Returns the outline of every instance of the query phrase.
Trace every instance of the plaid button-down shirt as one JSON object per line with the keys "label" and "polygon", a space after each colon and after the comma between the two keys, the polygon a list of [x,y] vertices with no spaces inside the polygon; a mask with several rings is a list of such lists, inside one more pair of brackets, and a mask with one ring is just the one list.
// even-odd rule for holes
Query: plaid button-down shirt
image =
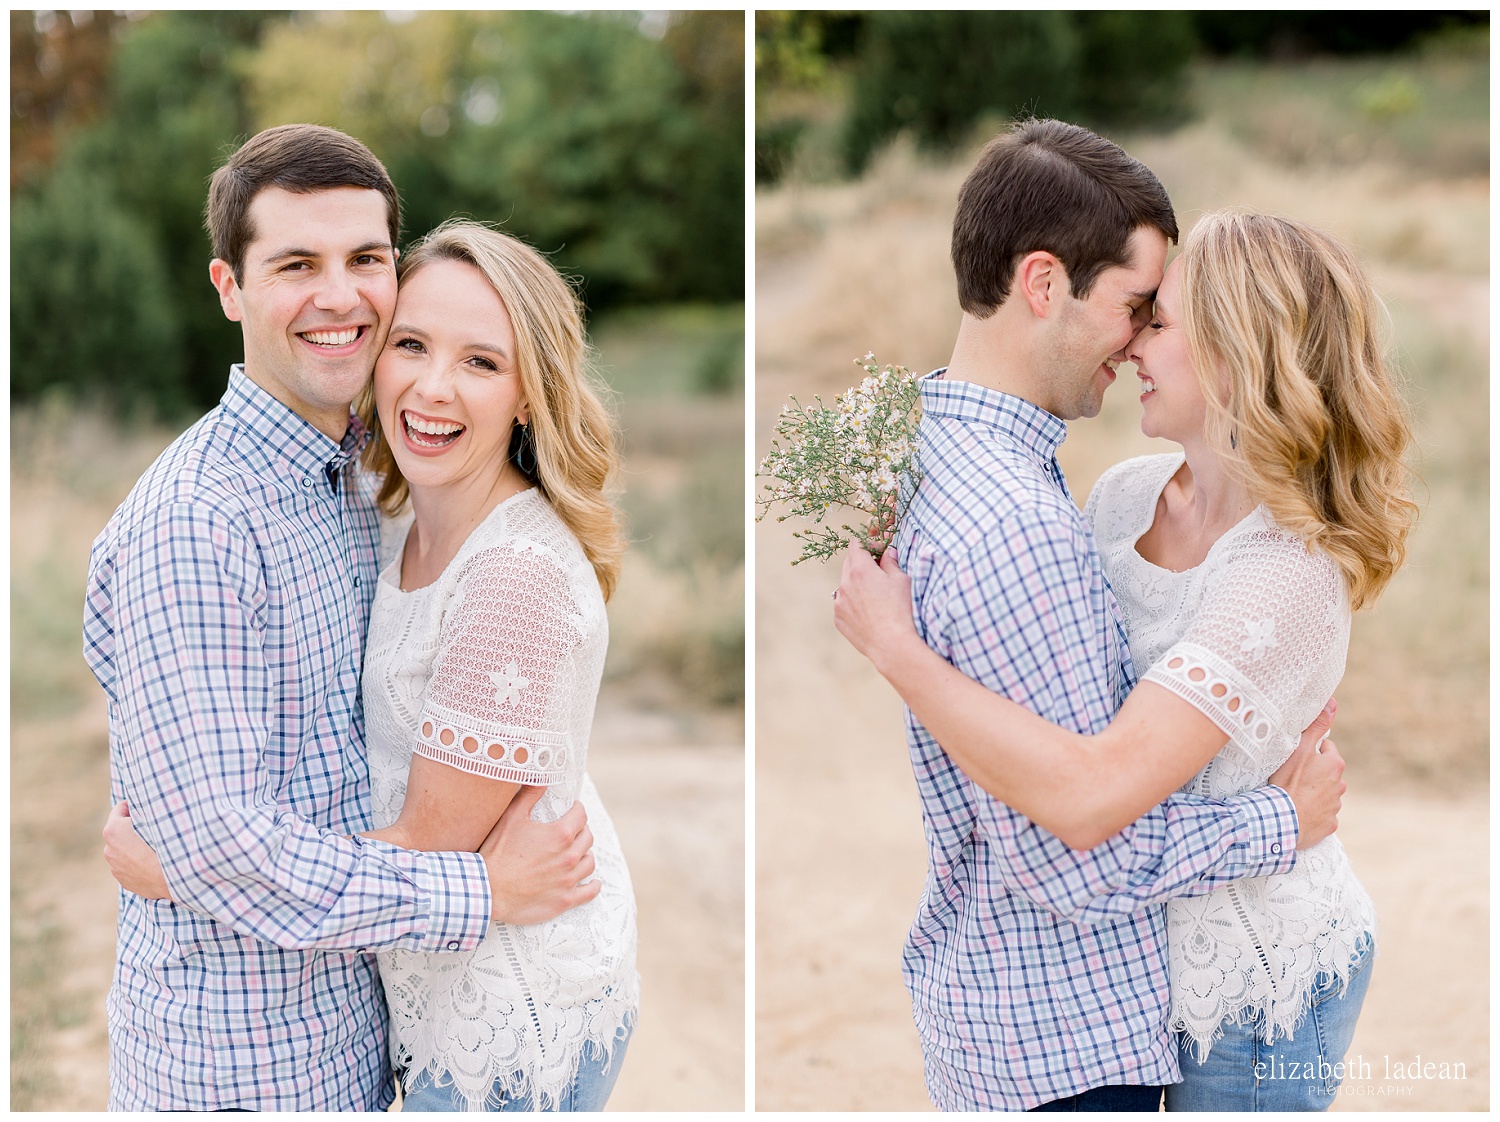
{"label": "plaid button-down shirt", "polygon": [[112,1109],[368,1110],[385,1108],[393,1097],[386,1047],[386,1012],[371,946],[453,951],[477,946],[489,923],[490,897],[482,860],[476,854],[422,854],[347,836],[369,827],[370,802],[360,698],[362,649],[376,577],[377,514],[349,464],[360,444],[357,428],[339,446],[234,368],[223,402],[161,454],[93,545],[85,610],[85,656],[108,696],[112,798],[129,800],[134,825],[160,857],[175,903],[121,893],[116,973],[108,1001]]}
{"label": "plaid button-down shirt", "polygon": [[[1294,864],[1295,813],[1285,793],[1270,787],[1222,802],[1177,794],[1119,835],[1089,852],[1077,852],[977,788],[908,711],[908,741],[922,802],[929,854],[928,881],[905,948],[904,971],[924,1049],[928,1090],[939,1109],[1018,1110],[1108,1084],[1158,1085],[1178,1079],[1175,1047],[1167,1026],[1169,992],[1163,900],[1206,891],[1239,878],[1284,872]],[[1091,734],[1106,727],[1135,681],[1122,621],[1084,519],[1067,489],[1054,455],[1067,430],[1058,418],[1018,398],[943,377],[941,370],[923,381],[919,458],[925,475],[896,541],[902,566],[911,575],[918,627],[927,643],[962,672],[1063,727]]]}

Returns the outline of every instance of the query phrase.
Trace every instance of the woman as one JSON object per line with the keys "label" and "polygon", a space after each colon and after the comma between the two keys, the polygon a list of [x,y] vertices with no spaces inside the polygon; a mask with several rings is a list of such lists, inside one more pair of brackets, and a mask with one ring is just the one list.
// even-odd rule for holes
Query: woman
{"label": "woman", "polygon": [[473,223],[450,222],[433,231],[401,261],[397,311],[362,412],[375,434],[365,461],[381,477],[382,567],[367,638],[363,693],[376,828],[365,836],[428,851],[476,849],[523,785],[546,787],[534,816],[552,821],[580,799],[587,809],[600,892],[591,901],[532,927],[493,924],[480,946],[470,953],[434,954],[389,949],[378,956],[390,1010],[393,1060],[403,1079],[403,1110],[600,1110],[607,1099],[633,1026],[638,999],[634,898],[618,839],[585,772],[587,744],[608,639],[604,603],[617,579],[622,543],[616,514],[603,492],[617,459],[608,415],[582,375],[585,347],[576,295],[543,257],[517,240]]}
{"label": "woman", "polygon": [[[909,585],[890,556],[880,565],[852,550],[836,598],[836,624],[897,688],[916,716],[978,785],[1079,849],[1104,841],[1178,788],[1218,799],[1260,786],[1287,759],[1342,677],[1351,609],[1371,604],[1401,564],[1415,508],[1405,496],[1408,424],[1376,338],[1378,302],[1348,249],[1308,226],[1262,215],[1223,213],[1202,218],[1161,283],[1153,318],[1126,350],[1142,381],[1142,431],[1180,443],[1183,452],[1128,460],[1102,476],[1086,506],[1100,554],[1126,621],[1132,660],[1143,677],[1108,728],[1093,738],[1063,731],[968,679],[924,645],[912,624]],[[1184,1082],[1167,1088],[1168,1109],[1326,1109],[1333,1099],[1369,975],[1375,915],[1336,837],[1303,850],[1289,874],[1250,880],[1167,904],[1174,1027],[1178,1032]]]}

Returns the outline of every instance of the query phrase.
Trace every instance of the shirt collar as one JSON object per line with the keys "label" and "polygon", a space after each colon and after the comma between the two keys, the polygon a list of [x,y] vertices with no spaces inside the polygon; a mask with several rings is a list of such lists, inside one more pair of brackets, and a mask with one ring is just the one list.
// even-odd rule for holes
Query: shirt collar
{"label": "shirt collar", "polygon": [[941,368],[918,380],[924,416],[942,417],[985,426],[1006,434],[1044,460],[1052,460],[1067,435],[1066,424],[1054,415],[1024,399],[970,382],[945,378],[946,368]]}
{"label": "shirt collar", "polygon": [[302,475],[317,471],[336,491],[339,472],[358,456],[370,439],[370,433],[351,409],[348,429],[337,443],[245,375],[243,363],[231,366],[228,386],[221,400],[222,409],[242,425],[247,433],[290,473]]}

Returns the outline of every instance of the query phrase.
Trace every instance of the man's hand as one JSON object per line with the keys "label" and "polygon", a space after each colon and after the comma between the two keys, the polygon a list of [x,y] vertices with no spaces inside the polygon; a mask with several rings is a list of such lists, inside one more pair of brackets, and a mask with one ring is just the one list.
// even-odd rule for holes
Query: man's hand
{"label": "man's hand", "polygon": [[1298,850],[1307,849],[1333,834],[1337,828],[1337,819],[1346,785],[1342,778],[1345,764],[1332,741],[1327,739],[1336,710],[1336,701],[1331,701],[1303,734],[1293,755],[1269,778],[1268,783],[1283,788],[1292,799],[1298,818]]}
{"label": "man's hand", "polygon": [[112,808],[103,830],[104,846],[104,857],[115,880],[128,891],[148,899],[170,899],[170,891],[165,881],[161,865],[155,853],[134,829],[126,802],[122,801]]}
{"label": "man's hand", "polygon": [[593,840],[582,804],[577,802],[559,821],[545,823],[533,821],[529,815],[546,788],[522,786],[479,849],[487,868],[492,894],[492,917],[495,921],[523,925],[541,923],[594,898],[600,890],[600,882],[579,883],[594,873]]}

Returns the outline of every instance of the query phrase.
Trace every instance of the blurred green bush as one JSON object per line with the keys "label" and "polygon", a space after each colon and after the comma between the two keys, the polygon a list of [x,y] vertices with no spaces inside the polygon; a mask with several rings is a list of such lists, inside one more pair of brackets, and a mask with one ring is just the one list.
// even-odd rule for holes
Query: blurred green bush
{"label": "blurred green bush", "polygon": [[[31,110],[12,134],[12,398],[24,402],[51,386],[105,394],[120,402],[146,401],[164,414],[212,405],[240,348],[239,329],[224,319],[205,278],[210,249],[200,224],[208,177],[238,143],[257,129],[296,120],[329,124],[361,138],[383,159],[402,193],[406,241],[456,213],[499,223],[549,254],[561,270],[578,278],[590,310],[685,299],[732,302],[743,300],[744,23],[740,12],[629,13],[431,12],[395,16],[372,12],[279,13],[166,11],[137,18],[74,22],[54,12],[12,22],[13,125],[19,104]],[[71,105],[48,78],[100,53],[107,58],[91,102]]]}
{"label": "blurred green bush", "polygon": [[[880,146],[905,130],[921,148],[940,151],[967,142],[984,117],[1054,116],[1098,128],[1175,125],[1193,113],[1187,67],[1199,53],[1264,57],[1396,50],[1424,37],[1488,31],[1488,12],[1214,12],[993,10],[989,11],[756,12],[756,182],[773,184],[794,167],[816,177],[829,163],[815,148],[840,147],[844,173],[860,174]],[[838,129],[828,129],[829,103],[837,104]]]}
{"label": "blurred green bush", "polygon": [[872,13],[864,29],[845,140],[845,161],[851,172],[861,171],[878,146],[902,129],[910,129],[924,147],[948,150],[965,139],[982,114],[1031,115],[1104,123],[1164,119],[1180,104],[1186,68],[1194,47],[1190,14],[1175,12],[896,11]]}

